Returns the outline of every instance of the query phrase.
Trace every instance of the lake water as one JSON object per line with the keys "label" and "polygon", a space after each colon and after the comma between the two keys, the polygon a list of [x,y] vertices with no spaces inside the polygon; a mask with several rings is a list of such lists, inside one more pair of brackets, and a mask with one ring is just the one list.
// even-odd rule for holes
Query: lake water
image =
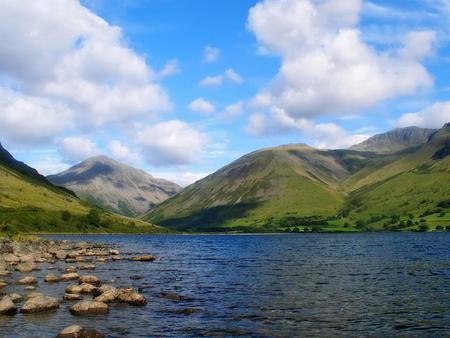
{"label": "lake water", "polygon": [[[160,257],[155,263],[136,263],[127,261],[99,264],[93,273],[107,281],[113,281],[116,286],[133,286],[141,289],[150,302],[146,307],[112,306],[108,315],[93,317],[73,317],[68,310],[70,303],[63,304],[57,312],[41,315],[19,315],[9,318],[0,318],[0,337],[53,337],[66,326],[76,324],[97,329],[110,337],[201,336],[255,336],[272,337],[317,336],[397,336],[442,337],[450,335],[450,233],[367,233],[358,234],[227,235],[195,236],[174,235],[152,236],[51,236],[58,238],[93,241],[118,244],[121,251],[129,254],[148,253]],[[50,286],[40,280],[38,291],[61,298],[67,283],[60,283]],[[189,301],[176,302],[161,298],[160,293],[170,291],[193,298]],[[49,271],[44,270],[33,274],[44,277]],[[189,315],[182,313],[187,308],[196,310]],[[139,280],[130,279],[131,276],[141,276]]]}

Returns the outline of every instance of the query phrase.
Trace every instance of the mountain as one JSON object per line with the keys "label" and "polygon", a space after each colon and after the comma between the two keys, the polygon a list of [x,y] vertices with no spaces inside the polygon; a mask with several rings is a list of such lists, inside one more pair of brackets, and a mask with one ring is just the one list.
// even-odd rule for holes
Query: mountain
{"label": "mountain", "polygon": [[181,187],[176,184],[166,180],[155,178],[145,172],[120,163],[103,156],[98,156],[86,160],[57,175],[52,175],[47,177],[49,181],[56,185],[65,187],[75,192],[81,199],[108,210],[127,216],[136,216],[145,212],[180,191]]}
{"label": "mountain", "polygon": [[436,132],[436,129],[428,129],[416,127],[407,127],[405,128],[398,128],[386,133],[378,134],[354,146],[350,147],[351,150],[368,151],[382,153],[394,153],[402,150],[408,148],[422,145],[426,143],[432,134]]}
{"label": "mountain", "polygon": [[5,149],[0,144],[0,232],[123,232],[164,232],[164,229],[139,220],[134,220],[99,210],[89,204],[78,199],[74,193],[64,188],[54,186],[34,169],[23,163],[18,161]]}
{"label": "mountain", "polygon": [[[450,226],[450,218],[436,219],[431,218],[446,211],[440,209],[450,197],[450,126],[446,124],[441,130],[421,132],[419,128],[408,128],[387,133],[386,139],[391,140],[390,147],[402,150],[387,152],[386,141],[382,152],[350,149],[344,150],[319,150],[303,145],[292,145],[263,149],[244,156],[207,177],[195,183],[148,212],[143,219],[172,228],[187,231],[280,231],[309,227],[336,230],[375,229],[399,225],[389,223],[393,214],[397,223],[411,213],[416,221],[422,216],[429,222],[447,222]],[[424,144],[418,145],[420,133],[422,138],[428,135]],[[405,139],[394,144],[393,139],[401,140],[401,133]],[[420,226],[414,223],[410,228]]]}

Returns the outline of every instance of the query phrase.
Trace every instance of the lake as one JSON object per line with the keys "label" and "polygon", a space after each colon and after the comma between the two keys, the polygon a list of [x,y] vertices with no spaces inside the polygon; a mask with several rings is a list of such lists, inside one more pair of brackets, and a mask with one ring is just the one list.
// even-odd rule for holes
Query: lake
{"label": "lake", "polygon": [[[98,263],[94,274],[117,286],[132,286],[140,289],[149,301],[147,307],[111,306],[109,315],[93,317],[74,317],[67,311],[71,303],[63,303],[59,311],[42,315],[18,315],[0,319],[0,337],[53,337],[66,326],[76,324],[97,329],[110,337],[197,336],[253,336],[276,337],[313,336],[399,336],[441,337],[450,336],[450,233],[354,233],[348,234],[231,235],[192,235],[122,236],[116,235],[50,236],[46,237],[114,243],[126,254],[148,253],[160,257],[156,262],[138,264],[124,260],[105,264]],[[67,283],[45,285],[40,279],[38,291],[61,298]],[[161,292],[175,292],[188,298],[184,301],[177,302],[161,298]],[[41,278],[47,274],[44,263],[43,270],[32,274]],[[23,287],[16,290],[23,294]]]}

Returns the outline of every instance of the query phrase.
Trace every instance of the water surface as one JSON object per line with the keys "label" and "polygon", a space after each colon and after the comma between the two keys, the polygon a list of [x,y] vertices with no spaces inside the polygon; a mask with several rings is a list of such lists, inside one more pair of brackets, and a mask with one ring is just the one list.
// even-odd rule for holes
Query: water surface
{"label": "water surface", "polygon": [[[102,264],[98,263],[94,274],[119,287],[130,285],[140,289],[150,302],[146,307],[112,306],[109,315],[97,317],[74,317],[67,311],[71,303],[64,303],[57,312],[41,315],[17,315],[11,318],[0,318],[0,337],[52,337],[64,327],[74,324],[95,328],[110,337],[195,336],[264,336],[268,337],[319,336],[402,336],[438,337],[450,335],[450,233],[367,233],[360,234],[227,235],[195,236],[176,235],[146,236],[52,236],[59,238],[94,241],[119,244],[121,251],[129,254],[146,253],[157,255],[160,259],[153,263],[139,263],[124,261]],[[60,283],[50,286],[40,281],[38,291],[61,298],[68,283]],[[160,298],[160,292],[172,291],[193,299],[188,301],[176,302]],[[42,271],[33,274],[43,278],[48,272],[44,267]],[[191,315],[182,313],[187,309],[195,309]],[[24,295],[22,286],[16,289]]]}

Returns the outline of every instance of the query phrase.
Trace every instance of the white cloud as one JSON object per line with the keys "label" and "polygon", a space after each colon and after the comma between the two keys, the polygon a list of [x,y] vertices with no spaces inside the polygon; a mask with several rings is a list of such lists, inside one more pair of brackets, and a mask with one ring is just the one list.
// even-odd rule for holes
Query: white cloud
{"label": "white cloud", "polygon": [[408,113],[401,116],[396,123],[396,126],[400,127],[415,126],[430,128],[440,128],[446,123],[450,122],[450,101],[444,101],[436,103],[429,107],[421,111],[413,113]]}
{"label": "white cloud", "polygon": [[198,162],[201,158],[208,140],[207,136],[203,133],[195,129],[188,124],[179,120],[172,120],[149,126],[142,126],[137,130],[135,142],[141,146],[146,161],[150,164],[158,166],[191,164]]}
{"label": "white cloud", "polygon": [[225,117],[230,118],[235,118],[241,115],[242,115],[243,111],[244,103],[241,101],[234,103],[229,105],[225,107],[224,111]]}
{"label": "white cloud", "polygon": [[204,86],[220,86],[223,84],[224,80],[227,80],[233,83],[238,84],[242,84],[243,80],[242,76],[237,73],[236,71],[231,68],[226,70],[223,74],[224,75],[208,76],[202,79],[199,83],[199,85]]}
{"label": "white cloud", "polygon": [[49,143],[53,141],[54,135],[56,135],[66,128],[71,127],[70,118],[72,113],[66,106],[55,103],[47,99],[22,95],[21,93],[0,87],[0,131],[2,138],[12,143],[20,144]]}
{"label": "white cloud", "polygon": [[162,178],[176,183],[183,187],[185,187],[209,175],[211,173],[203,172],[180,171],[174,172],[151,172],[154,177]]}
{"label": "white cloud", "polygon": [[248,27],[255,35],[258,41],[268,52],[281,56],[282,64],[278,74],[271,84],[255,97],[253,101],[268,109],[275,108],[282,109],[289,117],[310,119],[331,114],[352,114],[370,107],[384,100],[414,93],[420,89],[432,86],[433,80],[421,62],[424,57],[430,54],[436,33],[429,31],[410,32],[403,46],[399,49],[380,52],[363,41],[358,25],[362,2],[358,0],[339,1],[327,0],[316,2],[309,0],[266,0],[259,3],[250,10],[248,21]]}
{"label": "white cloud", "polygon": [[208,114],[215,112],[216,108],[214,104],[200,97],[192,101],[189,105],[189,109],[192,111],[197,113]]}
{"label": "white cloud", "polygon": [[[170,110],[171,103],[165,90],[155,82],[156,76],[150,67],[146,64],[145,59],[126,46],[120,27],[112,26],[76,1],[72,0],[48,1],[42,0],[28,1],[0,1],[0,76],[9,81],[1,83],[1,87],[19,88],[22,102],[26,101],[30,108],[20,115],[23,125],[29,124],[29,130],[33,129],[30,135],[41,133],[40,123],[32,124],[28,122],[45,113],[51,117],[45,120],[48,139],[63,134],[66,128],[78,129],[92,128],[136,118],[145,114],[153,114]],[[8,128],[6,121],[0,119],[0,128]],[[51,118],[58,114],[60,118]],[[3,96],[7,89],[3,88]],[[15,107],[6,108],[11,110]]]}
{"label": "white cloud", "polygon": [[139,156],[137,153],[133,152],[119,140],[111,140],[113,141],[109,142],[108,147],[111,152],[113,158],[117,159],[118,161],[125,162],[132,164],[137,161],[139,160]]}
{"label": "white cloud", "polygon": [[216,76],[208,76],[203,79],[199,82],[199,85],[204,86],[218,86],[222,85],[223,81],[223,77],[222,75],[218,75]]}
{"label": "white cloud", "polygon": [[363,134],[355,134],[349,133],[339,126],[333,123],[320,123],[316,124],[312,120],[303,118],[294,118],[290,116],[283,110],[275,107],[269,114],[256,113],[251,115],[245,128],[247,132],[255,136],[259,136],[274,135],[289,132],[299,132],[311,140],[312,145],[318,148],[335,149],[345,148],[363,141],[371,135]]}
{"label": "white cloud", "polygon": [[203,61],[207,63],[213,63],[217,61],[220,55],[220,50],[217,48],[209,46],[206,46],[203,51]]}
{"label": "white cloud", "polygon": [[73,164],[80,162],[90,157],[96,156],[101,154],[100,150],[99,150],[94,142],[87,138],[81,137],[67,137],[58,142],[58,151],[66,163]]}
{"label": "white cloud", "polygon": [[181,69],[178,60],[174,59],[173,60],[169,60],[159,72],[158,75],[159,78],[164,78],[172,76],[180,73],[181,71]]}
{"label": "white cloud", "polygon": [[237,73],[234,69],[230,68],[231,69],[227,69],[224,73],[224,76],[231,81],[237,84],[241,84],[243,81],[243,80],[242,76]]}
{"label": "white cloud", "polygon": [[46,176],[59,173],[69,168],[68,164],[61,161],[60,159],[52,157],[45,157],[41,159],[38,159],[40,160],[30,162],[29,165],[37,170],[41,174],[45,176]]}

